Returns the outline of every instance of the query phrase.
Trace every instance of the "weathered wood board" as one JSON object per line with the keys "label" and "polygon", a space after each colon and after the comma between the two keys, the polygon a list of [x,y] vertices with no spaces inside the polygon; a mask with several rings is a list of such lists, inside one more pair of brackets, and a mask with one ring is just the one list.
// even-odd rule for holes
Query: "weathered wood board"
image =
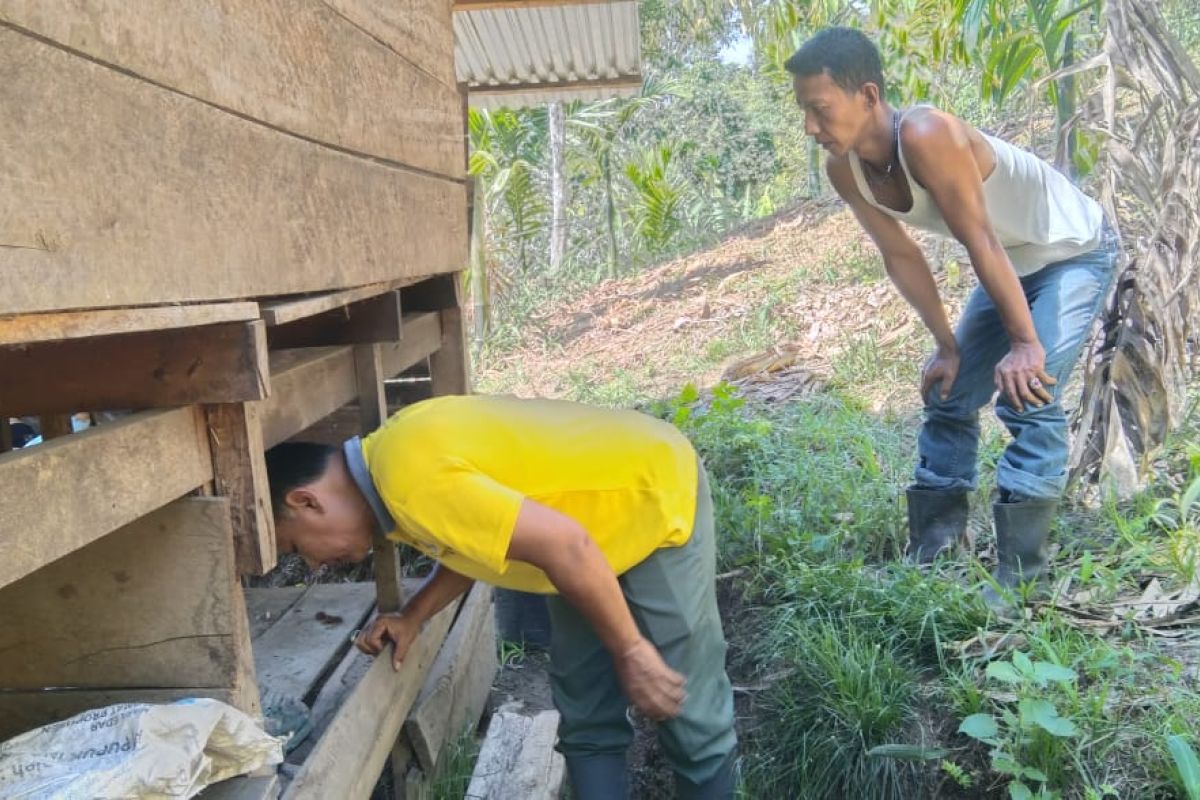
{"label": "weathered wood board", "polygon": [[[459,179],[463,173],[463,126],[456,89],[410,62],[403,50],[397,52],[326,3],[315,0],[218,0],[138,0],[1,0],[0,20],[171,90],[303,137]],[[395,16],[403,20],[449,12],[431,2],[396,4]],[[453,48],[430,42],[429,57],[439,70],[453,69]]]}
{"label": "weathered wood board", "polygon": [[175,689],[113,689],[0,691],[0,741],[40,726],[63,720],[82,712],[120,703],[167,703],[190,697],[202,697],[216,699],[237,707],[245,707],[239,692],[233,689],[193,688]]}
{"label": "weathered wood board", "polygon": [[206,406],[205,412],[214,465],[214,487],[217,495],[229,498],[238,571],[242,575],[261,575],[272,569],[277,561],[273,514],[260,419],[261,407],[258,403],[230,403]]}
{"label": "weathered wood board", "polygon": [[436,774],[439,757],[447,743],[459,735],[468,723],[478,721],[489,694],[498,666],[491,586],[477,582],[466,597],[456,620],[405,723],[404,732],[423,771],[429,775]]}
{"label": "weathered wood board", "polygon": [[0,345],[23,344],[141,332],[195,327],[229,322],[250,321],[259,318],[259,306],[251,301],[150,307],[131,309],[109,309],[69,312],[58,312],[0,317]]}
{"label": "weathered wood board", "polygon": [[38,446],[0,455],[0,484],[5,490],[4,511],[0,519],[0,587],[7,585],[188,493],[213,478],[213,468],[206,429],[199,408],[187,407],[173,410],[144,412]]}
{"label": "weathered wood board", "polygon": [[0,627],[0,658],[0,689],[33,689],[45,687],[110,688],[232,687],[245,675],[242,660],[249,645],[241,588],[236,581],[228,502],[222,498],[183,498],[47,566],[0,590],[0,607],[5,608],[5,624]]}
{"label": "weathered wood board", "polygon": [[389,2],[385,0],[326,0],[329,6],[394,51],[447,86],[457,86],[453,59],[454,37],[452,22],[452,4],[446,0],[408,0],[402,3]]}
{"label": "weathered wood board", "polygon": [[520,797],[524,800],[558,800],[565,774],[565,762],[562,755],[554,751],[559,715],[557,711],[543,711],[532,717],[501,710],[493,716],[466,794],[471,800],[507,800]]}
{"label": "weathered wood board", "polygon": [[[279,351],[270,354],[272,394],[262,405],[264,445],[269,448],[302,431],[358,397],[360,388],[357,378],[355,352],[352,346],[330,348],[312,348],[295,351]],[[401,341],[379,345],[382,375],[395,375],[426,357],[440,346],[441,330],[438,312],[424,312],[403,318]]]}
{"label": "weathered wood board", "polygon": [[380,654],[342,707],[285,793],[283,797],[317,800],[334,797],[350,800],[364,800],[369,796],[390,754],[398,733],[453,619],[456,608],[452,604],[430,619],[411,646],[399,672],[393,671],[390,646]]}
{"label": "weathered wood board", "polygon": [[255,672],[260,688],[283,696],[303,700],[338,662],[350,646],[349,633],[361,627],[374,604],[375,588],[373,583],[335,583],[312,585],[265,631],[254,640]]}
{"label": "weathered wood board", "polygon": [[0,161],[0,274],[5,275],[0,314],[220,300],[324,291],[461,269],[466,262],[466,195],[464,183],[398,167],[292,136],[81,57],[0,24]]}
{"label": "weathered wood board", "polygon": [[88,410],[116,410],[173,407],[198,403],[223,403],[262,399],[270,392],[265,325],[260,320],[49,342],[0,348],[0,374],[21,376],[0,386],[0,407],[11,415]]}

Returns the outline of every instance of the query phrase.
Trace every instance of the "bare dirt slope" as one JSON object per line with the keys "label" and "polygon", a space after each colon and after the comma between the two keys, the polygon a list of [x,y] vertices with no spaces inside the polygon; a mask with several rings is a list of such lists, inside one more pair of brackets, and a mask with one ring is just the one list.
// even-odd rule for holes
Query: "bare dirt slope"
{"label": "bare dirt slope", "polygon": [[[895,401],[906,407],[916,402],[915,381],[926,338],[915,315],[886,279],[877,251],[841,202],[825,200],[806,203],[775,216],[749,224],[715,246],[623,279],[605,281],[562,305],[546,309],[528,321],[523,342],[516,350],[487,359],[477,370],[476,381],[482,391],[620,403],[632,397],[663,397],[689,383],[708,387],[722,378],[740,379],[765,394],[765,399],[784,399],[812,384],[831,380],[851,385],[881,407]],[[953,315],[972,278],[958,267],[957,251],[940,240],[922,241]]]}

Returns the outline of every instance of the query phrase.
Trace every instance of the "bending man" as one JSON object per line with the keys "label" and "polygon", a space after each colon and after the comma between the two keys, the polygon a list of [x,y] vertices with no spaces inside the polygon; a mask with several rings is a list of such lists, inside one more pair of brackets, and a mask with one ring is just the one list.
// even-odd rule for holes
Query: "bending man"
{"label": "bending man", "polygon": [[686,438],[669,424],[632,411],[600,410],[566,402],[475,396],[435,397],[404,409],[364,440],[352,439],[341,448],[288,442],[269,451],[268,464],[280,552],[298,551],[311,565],[356,561],[368,555],[375,530],[424,552],[439,564],[401,612],[379,616],[357,642],[362,650],[376,655],[390,642],[397,667],[425,622],[479,579],[506,588],[550,594],[552,690],[561,718],[558,742],[579,800],[611,800],[628,794],[625,753],[634,735],[626,712],[629,703],[659,723],[659,738],[676,774],[680,798],[731,798],[734,787],[735,738],[731,687],[724,666],[726,648],[715,598],[715,546],[711,498],[703,466]]}
{"label": "bending man", "polygon": [[[977,486],[978,411],[998,394],[994,411],[1013,436],[997,467],[998,499],[993,508],[999,561],[993,578],[1006,590],[1035,577],[1046,565],[1046,541],[1065,485],[1068,451],[1067,424],[1058,398],[1098,313],[1114,273],[1119,243],[1097,204],[1041,159],[931,106],[893,108],[886,100],[879,51],[860,31],[831,27],[810,38],[786,63],[794,78],[795,99],[805,115],[805,131],[828,151],[827,175],[881,252],[889,276],[932,334],[937,347],[923,369],[921,391],[925,404],[914,483],[908,491],[909,556],[924,564],[965,537],[969,492]],[[928,263],[901,223],[956,238],[966,249],[980,284],[971,296],[955,331],[951,330]],[[1003,601],[988,587],[989,602]]]}

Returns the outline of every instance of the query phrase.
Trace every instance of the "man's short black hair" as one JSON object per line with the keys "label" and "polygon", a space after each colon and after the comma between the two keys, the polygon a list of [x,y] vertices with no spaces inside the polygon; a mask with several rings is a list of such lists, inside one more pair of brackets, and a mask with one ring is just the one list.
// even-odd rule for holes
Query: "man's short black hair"
{"label": "man's short black hair", "polygon": [[827,73],[837,86],[850,93],[856,92],[867,82],[875,83],[883,96],[885,87],[879,51],[873,42],[859,30],[845,27],[831,27],[822,30],[805,42],[785,63],[786,69],[795,76],[806,77]]}
{"label": "man's short black hair", "polygon": [[270,492],[274,515],[278,518],[283,516],[286,510],[285,500],[289,492],[314,482],[324,473],[332,457],[337,453],[338,449],[330,445],[310,442],[282,442],[266,452],[266,460]]}

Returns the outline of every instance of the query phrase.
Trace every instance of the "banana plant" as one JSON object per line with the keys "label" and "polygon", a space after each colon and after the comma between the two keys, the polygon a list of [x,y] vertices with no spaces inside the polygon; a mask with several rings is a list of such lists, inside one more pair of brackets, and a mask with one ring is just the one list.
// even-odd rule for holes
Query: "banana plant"
{"label": "banana plant", "polygon": [[981,95],[996,105],[1002,105],[1020,87],[1044,81],[1046,93],[1056,115],[1056,139],[1059,143],[1058,164],[1076,174],[1090,169],[1090,163],[1081,157],[1078,134],[1071,123],[1076,111],[1076,80],[1074,75],[1054,80],[1045,79],[1071,66],[1080,48],[1079,36],[1098,39],[1101,0],[1025,0],[1019,4],[1008,0],[954,0],[954,20],[960,26],[963,45],[982,70]]}

